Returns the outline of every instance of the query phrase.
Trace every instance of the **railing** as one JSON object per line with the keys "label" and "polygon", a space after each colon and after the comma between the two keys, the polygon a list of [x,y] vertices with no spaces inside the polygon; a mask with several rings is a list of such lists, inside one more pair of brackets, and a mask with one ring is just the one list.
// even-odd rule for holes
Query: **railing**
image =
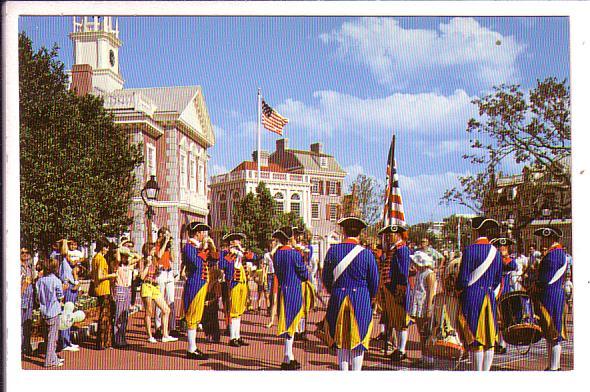
{"label": "railing", "polygon": [[[223,183],[235,180],[246,179],[254,179],[258,178],[258,174],[256,170],[245,170],[241,171],[218,175],[211,178],[211,184],[216,184]],[[309,177],[305,175],[284,173],[279,173],[264,171],[262,171],[260,178],[269,180],[284,181],[304,183],[309,183]]]}
{"label": "railing", "polygon": [[156,109],[155,105],[145,97],[138,93],[134,92],[127,92],[123,91],[116,94],[104,96],[104,105],[106,109],[114,110],[119,109],[128,109],[145,113],[152,116]]}
{"label": "railing", "polygon": [[73,32],[76,33],[94,31],[101,31],[113,33],[118,38],[119,34],[118,23],[118,19],[115,20],[115,26],[113,26],[112,21],[112,17],[103,17],[100,20],[99,17],[95,16],[91,19],[87,16],[82,17],[78,22],[78,17],[74,16],[73,19]]}

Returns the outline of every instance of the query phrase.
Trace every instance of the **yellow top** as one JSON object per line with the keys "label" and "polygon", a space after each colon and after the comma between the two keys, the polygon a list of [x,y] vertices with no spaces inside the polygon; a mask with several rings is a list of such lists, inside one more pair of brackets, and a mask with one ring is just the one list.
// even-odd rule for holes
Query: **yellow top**
{"label": "yellow top", "polygon": [[102,270],[103,277],[104,276],[108,275],[108,265],[106,260],[101,253],[97,253],[94,257],[92,263],[92,278],[94,282],[95,286],[95,292],[97,296],[110,295],[110,280],[108,279],[98,282],[98,274],[99,270]]}

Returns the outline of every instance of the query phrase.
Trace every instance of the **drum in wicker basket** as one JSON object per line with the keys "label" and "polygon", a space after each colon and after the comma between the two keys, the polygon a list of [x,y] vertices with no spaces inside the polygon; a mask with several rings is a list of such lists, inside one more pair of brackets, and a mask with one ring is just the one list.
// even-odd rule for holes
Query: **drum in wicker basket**
{"label": "drum in wicker basket", "polygon": [[426,347],[426,353],[435,358],[445,359],[450,360],[458,360],[462,356],[464,351],[464,347],[456,336],[450,336],[445,339],[437,339],[433,337],[427,342]]}
{"label": "drum in wicker basket", "polygon": [[520,346],[524,346],[533,344],[539,341],[542,336],[542,330],[538,323],[538,318],[534,313],[534,307],[530,296],[524,291],[515,291],[504,294],[498,301],[499,315],[499,319],[504,339],[509,344]]}

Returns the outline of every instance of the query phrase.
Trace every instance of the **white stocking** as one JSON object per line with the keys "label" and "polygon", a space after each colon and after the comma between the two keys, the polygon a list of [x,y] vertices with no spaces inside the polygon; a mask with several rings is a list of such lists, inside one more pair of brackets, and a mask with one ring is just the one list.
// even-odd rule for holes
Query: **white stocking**
{"label": "white stocking", "polygon": [[300,320],[299,327],[299,332],[305,332],[305,318],[303,318]]}
{"label": "white stocking", "polygon": [[352,370],[355,371],[361,371],[364,357],[364,350],[360,350],[356,349],[358,350],[353,350],[351,351],[352,363]]}
{"label": "white stocking", "polygon": [[285,339],[285,345],[284,358],[283,362],[285,363],[289,363],[290,361],[294,359],[293,350],[293,346],[294,338],[291,336]]}
{"label": "white stocking", "polygon": [[551,348],[550,365],[550,369],[552,370],[556,370],[560,368],[561,344],[557,343]]}
{"label": "white stocking", "polygon": [[399,332],[399,348],[398,348],[400,352],[405,353],[405,348],[408,338],[408,330],[406,329]]}
{"label": "white stocking", "polygon": [[188,348],[188,352],[193,353],[195,352],[197,348],[196,341],[196,336],[197,334],[196,329],[188,329],[187,332]]}
{"label": "white stocking", "polygon": [[350,354],[350,350],[344,349],[337,349],[338,361],[340,369],[340,370],[347,371],[349,370]]}
{"label": "white stocking", "polygon": [[236,339],[240,339],[241,335],[240,337],[241,318],[237,318],[235,319],[236,323],[235,331]]}
{"label": "white stocking", "polygon": [[236,334],[237,323],[237,319],[233,318],[232,318],[230,322],[230,340],[237,339]]}
{"label": "white stocking", "polygon": [[484,354],[483,350],[479,350],[475,351],[471,351],[471,360],[473,368],[473,370],[479,371],[483,371],[483,366]]}
{"label": "white stocking", "polygon": [[493,362],[494,354],[494,347],[490,349],[486,350],[484,354],[483,369],[485,371],[489,371],[491,368]]}

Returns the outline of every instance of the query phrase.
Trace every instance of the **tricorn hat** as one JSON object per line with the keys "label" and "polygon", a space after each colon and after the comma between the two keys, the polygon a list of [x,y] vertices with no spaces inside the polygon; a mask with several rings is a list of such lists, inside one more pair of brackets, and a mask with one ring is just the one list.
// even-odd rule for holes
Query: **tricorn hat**
{"label": "tricorn hat", "polygon": [[395,233],[400,233],[408,231],[408,227],[404,225],[388,225],[390,226],[386,226],[379,230],[378,235],[384,234]]}
{"label": "tricorn hat", "polygon": [[123,236],[120,238],[119,245],[120,246],[125,246],[125,244],[131,244],[131,246],[134,246],[133,240],[132,242],[127,236]]}
{"label": "tricorn hat", "polygon": [[471,219],[471,223],[472,229],[477,230],[478,230],[486,228],[497,228],[501,227],[497,220],[492,219],[481,216],[479,217],[475,217]]}
{"label": "tricorn hat", "polygon": [[345,217],[340,219],[337,223],[340,226],[344,228],[354,228],[358,230],[361,230],[367,227],[367,226],[366,222],[359,218],[355,217]]}
{"label": "tricorn hat", "polygon": [[194,221],[189,224],[188,229],[193,232],[211,231],[211,227],[208,225],[204,223],[196,221]]}
{"label": "tricorn hat", "polygon": [[515,241],[509,238],[503,237],[497,237],[499,238],[495,238],[490,241],[491,244],[496,245],[504,246],[515,245],[516,243]]}
{"label": "tricorn hat", "polygon": [[557,228],[551,227],[543,227],[534,231],[533,234],[537,236],[546,237],[550,237],[559,238],[563,236],[563,234],[561,230]]}
{"label": "tricorn hat", "polygon": [[242,240],[246,239],[246,235],[242,233],[229,233],[224,236],[222,240],[227,241]]}

